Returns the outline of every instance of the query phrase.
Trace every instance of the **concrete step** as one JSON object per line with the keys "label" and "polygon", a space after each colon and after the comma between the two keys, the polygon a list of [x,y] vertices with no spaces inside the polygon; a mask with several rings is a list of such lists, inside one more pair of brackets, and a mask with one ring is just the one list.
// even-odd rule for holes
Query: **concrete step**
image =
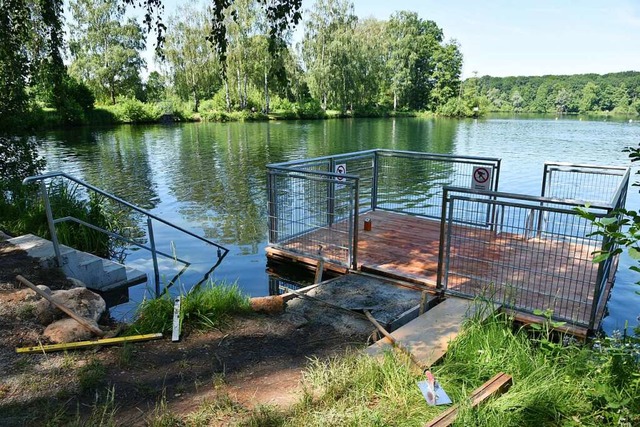
{"label": "concrete step", "polygon": [[[89,289],[101,291],[110,290],[146,281],[147,275],[140,271],[109,260],[62,245],[59,245],[63,263],[61,268],[66,275],[82,281]],[[25,251],[29,256],[38,260],[43,267],[52,268],[56,266],[56,260],[52,242],[33,235],[24,235],[7,240],[12,244]]]}
{"label": "concrete step", "polygon": [[[24,235],[9,239],[8,242],[26,252],[31,257],[37,259],[43,268],[52,268],[56,266],[56,258],[52,242],[31,234]],[[78,261],[77,250],[64,245],[60,245],[60,251],[63,264],[76,264]]]}

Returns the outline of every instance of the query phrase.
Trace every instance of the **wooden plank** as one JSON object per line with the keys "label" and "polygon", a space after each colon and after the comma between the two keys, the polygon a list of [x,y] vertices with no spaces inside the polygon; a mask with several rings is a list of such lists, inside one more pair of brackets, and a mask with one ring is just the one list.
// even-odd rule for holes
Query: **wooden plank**
{"label": "wooden plank", "polygon": [[28,287],[47,300],[56,307],[68,315],[86,329],[91,332],[98,336],[102,337],[106,334],[102,330],[96,327],[91,324],[84,318],[76,314],[74,311],[57,301],[53,298],[34,285],[24,277],[19,275],[15,277],[17,280]]}
{"label": "wooden plank", "polygon": [[[446,353],[449,343],[456,338],[460,331],[465,318],[475,315],[480,303],[460,298],[450,297],[443,302],[437,305],[427,312],[391,333],[395,340],[414,356],[422,366],[429,367],[437,361]],[[369,347],[365,352],[370,355],[376,356],[391,348],[390,342],[385,337]],[[493,305],[482,311],[479,315],[484,319],[497,309],[498,305]]]}
{"label": "wooden plank", "polygon": [[[498,374],[486,382],[472,393],[469,399],[471,407],[475,407],[491,396],[498,396],[506,392],[511,386],[513,381],[511,376],[504,373],[498,373]],[[459,408],[459,405],[454,405],[426,424],[425,427],[445,427],[451,425],[455,420],[457,416]]]}
{"label": "wooden plank", "polygon": [[136,342],[160,339],[164,336],[160,333],[153,334],[149,334],[123,337],[121,337],[100,339],[95,341],[84,341],[58,344],[34,346],[30,347],[16,348],[16,352],[28,354],[60,351],[81,349],[90,347],[108,345],[114,345],[129,342]]}
{"label": "wooden plank", "polygon": [[[318,259],[307,256],[305,256],[281,249],[272,247],[266,247],[265,251],[268,257],[278,260],[285,260],[291,262],[298,262],[315,268],[317,264]],[[324,268],[325,270],[329,270],[341,274],[346,274],[349,270],[348,268],[331,263],[325,261]]]}
{"label": "wooden plank", "polygon": [[323,259],[319,259],[317,262],[316,270],[314,278],[314,284],[317,284],[321,282],[324,269],[324,263]]}

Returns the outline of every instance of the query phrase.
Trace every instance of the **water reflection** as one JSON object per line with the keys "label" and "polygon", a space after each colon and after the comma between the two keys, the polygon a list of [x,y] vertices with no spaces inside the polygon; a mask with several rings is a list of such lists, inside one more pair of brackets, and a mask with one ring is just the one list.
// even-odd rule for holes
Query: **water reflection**
{"label": "water reflection", "polygon": [[[246,292],[258,296],[270,293],[263,249],[266,243],[266,164],[290,160],[376,148],[499,157],[503,159],[500,181],[500,190],[539,195],[544,160],[623,165],[629,163],[621,148],[637,144],[640,137],[640,123],[594,122],[548,118],[525,120],[501,117],[489,120],[462,120],[395,118],[391,119],[360,119],[284,122],[187,124],[171,126],[132,126],[52,132],[39,136],[45,143],[43,150],[50,170],[63,170],[141,206],[170,221],[227,245],[232,251],[213,275],[216,280],[236,281]],[[193,262],[191,270],[181,278],[185,286],[198,282],[215,259],[210,250],[158,225],[156,237],[166,252],[176,248],[179,256]],[[627,318],[633,323],[638,313],[625,302],[635,298],[633,280],[627,270],[632,261],[622,259],[612,302],[618,325]],[[424,177],[410,193],[409,203],[433,191],[430,182],[434,179],[450,182],[452,170],[406,169],[406,178]],[[634,208],[640,203],[637,193],[633,190],[627,207]],[[394,188],[403,188],[402,182],[392,184]],[[136,300],[136,291],[130,291],[131,299]],[[169,279],[174,273],[167,271]]]}

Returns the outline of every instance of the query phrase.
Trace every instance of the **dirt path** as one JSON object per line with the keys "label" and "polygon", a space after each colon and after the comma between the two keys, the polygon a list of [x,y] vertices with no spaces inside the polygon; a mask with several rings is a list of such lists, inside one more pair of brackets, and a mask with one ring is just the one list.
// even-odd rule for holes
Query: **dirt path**
{"label": "dirt path", "polygon": [[[253,314],[236,318],[220,330],[187,333],[179,343],[172,343],[168,338],[158,341],[64,353],[21,355],[15,353],[15,347],[37,344],[43,329],[30,315],[23,293],[14,280],[16,274],[23,274],[37,283],[57,288],[70,286],[63,277],[41,269],[25,254],[0,241],[0,425],[42,425],[45,419],[52,425],[65,425],[71,420],[86,419],[112,397],[109,408],[116,408],[115,418],[120,425],[145,425],[160,408],[182,417],[198,409],[205,403],[225,398],[245,412],[259,405],[274,405],[285,407],[297,401],[301,395],[300,381],[302,373],[311,357],[324,358],[364,344],[367,334],[349,334],[292,313],[273,316]],[[219,425],[233,425],[234,419],[222,419]]]}

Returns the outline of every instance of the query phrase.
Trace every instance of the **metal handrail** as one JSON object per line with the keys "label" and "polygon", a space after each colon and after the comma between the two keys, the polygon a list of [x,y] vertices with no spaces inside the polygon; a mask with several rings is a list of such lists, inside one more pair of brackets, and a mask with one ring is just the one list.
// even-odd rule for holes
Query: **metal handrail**
{"label": "metal handrail", "polygon": [[[23,185],[39,182],[45,206],[47,220],[58,266],[62,266],[62,258],[55,224],[67,221],[72,221],[135,245],[151,252],[153,261],[156,295],[160,295],[159,289],[160,279],[157,255],[171,258],[187,266],[191,264],[188,262],[160,251],[156,250],[152,222],[154,220],[215,247],[218,259],[214,268],[225,258],[229,250],[221,245],[172,223],[152,213],[86,182],[63,172],[55,171],[40,175],[27,177],[22,181]],[[55,178],[64,178],[99,194],[130,209],[146,216],[149,239],[149,246],[141,244],[118,233],[103,229],[74,217],[68,216],[54,220],[45,180]]]}

